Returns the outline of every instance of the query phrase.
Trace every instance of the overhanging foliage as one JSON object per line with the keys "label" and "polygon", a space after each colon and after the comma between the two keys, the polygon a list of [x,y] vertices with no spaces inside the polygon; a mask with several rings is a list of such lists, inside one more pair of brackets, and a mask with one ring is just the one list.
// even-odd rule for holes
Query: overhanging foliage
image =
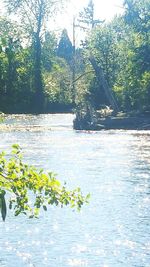
{"label": "overhanging foliage", "polygon": [[0,208],[3,221],[6,219],[7,211],[7,207],[14,210],[15,216],[22,214],[29,216],[29,218],[38,217],[40,209],[42,208],[46,211],[48,205],[62,206],[69,206],[72,208],[77,208],[79,211],[83,204],[88,202],[89,195],[83,196],[79,187],[74,190],[69,190],[56,179],[56,175],[52,172],[46,173],[34,167],[24,163],[22,159],[21,148],[16,143],[12,148],[11,156],[9,158],[3,151],[0,155]]}

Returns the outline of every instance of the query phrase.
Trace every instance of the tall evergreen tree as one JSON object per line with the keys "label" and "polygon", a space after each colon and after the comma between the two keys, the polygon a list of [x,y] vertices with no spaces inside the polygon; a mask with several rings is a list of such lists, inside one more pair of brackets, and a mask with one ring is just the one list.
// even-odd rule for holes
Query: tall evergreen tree
{"label": "tall evergreen tree", "polygon": [[65,59],[67,62],[68,63],[70,64],[72,60],[73,54],[73,48],[72,44],[68,35],[68,33],[66,29],[65,28],[62,32],[60,40],[58,46],[57,52],[57,56]]}
{"label": "tall evergreen tree", "polygon": [[92,29],[97,25],[103,22],[103,21],[94,18],[94,5],[93,0],[90,0],[87,7],[84,8],[79,14],[79,18],[78,20],[80,28],[82,28],[84,30],[90,30]]}

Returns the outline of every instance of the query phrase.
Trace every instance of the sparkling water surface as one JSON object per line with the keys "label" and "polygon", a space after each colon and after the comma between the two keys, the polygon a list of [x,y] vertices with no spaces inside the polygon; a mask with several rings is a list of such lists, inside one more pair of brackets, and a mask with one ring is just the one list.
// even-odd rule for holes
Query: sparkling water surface
{"label": "sparkling water surface", "polygon": [[[5,223],[0,220],[0,267],[66,267],[70,266],[105,267],[150,267],[150,131],[121,131],[117,130],[95,132],[75,131],[72,128],[73,115],[69,114],[50,114],[37,116],[29,115],[9,115],[6,119],[5,124],[17,126],[17,130],[5,131],[0,131],[0,150],[10,151],[12,143],[19,143],[23,149],[25,161],[48,170],[54,171],[62,182],[66,181],[69,188],[80,187],[85,195],[90,192],[91,195],[90,204],[83,207],[80,213],[74,211],[68,208],[63,208],[49,207],[48,212],[43,212],[39,218],[30,220],[24,216],[15,217],[9,210],[7,219]],[[19,131],[19,125],[24,126],[24,131],[21,127]]]}

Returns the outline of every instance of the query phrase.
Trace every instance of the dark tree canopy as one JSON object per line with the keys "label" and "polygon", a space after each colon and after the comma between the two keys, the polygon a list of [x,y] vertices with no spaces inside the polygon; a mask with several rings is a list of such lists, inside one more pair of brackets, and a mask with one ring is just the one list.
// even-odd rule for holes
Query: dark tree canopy
{"label": "dark tree canopy", "polygon": [[63,58],[69,63],[72,61],[73,53],[73,49],[72,42],[71,42],[66,29],[65,28],[62,32],[60,40],[58,45],[57,52],[57,56]]}

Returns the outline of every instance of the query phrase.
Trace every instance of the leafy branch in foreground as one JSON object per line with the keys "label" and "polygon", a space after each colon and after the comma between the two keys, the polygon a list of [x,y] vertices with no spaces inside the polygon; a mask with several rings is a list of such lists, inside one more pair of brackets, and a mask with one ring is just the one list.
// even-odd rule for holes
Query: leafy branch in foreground
{"label": "leafy branch in foreground", "polygon": [[89,195],[85,196],[82,195],[80,188],[70,191],[57,180],[55,174],[51,172],[45,173],[41,169],[39,170],[33,166],[24,163],[22,159],[21,148],[16,144],[12,146],[11,157],[8,157],[3,151],[0,155],[0,207],[2,219],[5,220],[7,212],[7,202],[5,197],[7,192],[8,196],[8,205],[10,209],[14,209],[15,216],[16,216],[22,213],[30,217],[28,218],[38,217],[40,209],[42,208],[46,211],[48,205],[54,205],[63,207],[68,205],[72,208],[80,209],[84,203],[88,203]]}

